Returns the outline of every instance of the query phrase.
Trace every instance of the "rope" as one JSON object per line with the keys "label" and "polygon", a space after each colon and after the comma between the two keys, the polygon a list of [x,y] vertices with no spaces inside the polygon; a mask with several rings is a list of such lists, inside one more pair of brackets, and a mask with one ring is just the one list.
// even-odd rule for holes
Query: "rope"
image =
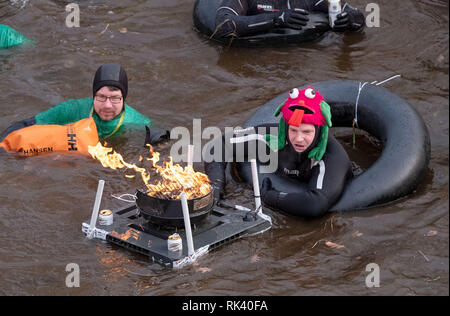
{"label": "rope", "polygon": [[375,84],[376,86],[380,85],[397,78],[401,77],[401,75],[395,75],[391,77],[380,82],[374,81],[370,83],[369,82],[365,82],[363,83],[359,82],[358,93],[356,98],[355,107],[355,111],[354,118],[352,123],[353,141],[353,149],[357,148],[356,147],[356,139],[355,128],[358,128],[358,106],[360,97],[362,90],[366,85],[371,84]]}
{"label": "rope", "polygon": [[360,81],[359,85],[358,92],[355,105],[355,114],[353,122],[353,125],[359,126],[357,124],[358,119],[357,116],[357,111],[360,95],[362,90],[368,82],[364,82],[362,85]]}
{"label": "rope", "polygon": [[113,131],[113,132],[103,138],[108,138],[110,137],[118,131],[118,130],[122,125],[124,119],[125,111],[123,111],[119,121],[116,127]]}
{"label": "rope", "polygon": [[237,37],[236,31],[237,27],[236,23],[232,20],[230,19],[226,19],[218,25],[213,33],[210,37],[210,39],[212,39],[222,26],[229,22],[231,22],[232,23],[234,27],[234,31],[227,35],[230,35],[230,40],[227,49],[229,49],[235,37]]}
{"label": "rope", "polygon": [[[119,196],[116,196],[112,194],[111,196],[114,198],[118,199],[118,200],[130,203],[136,203],[134,202],[138,199],[137,198],[135,194],[123,194]],[[132,200],[125,199],[122,197],[131,197]]]}
{"label": "rope", "polygon": [[395,79],[399,77],[401,77],[401,75],[395,75],[381,82],[377,83],[376,83],[377,81],[372,82],[371,84],[375,84],[375,82],[377,86],[385,83],[391,80]]}

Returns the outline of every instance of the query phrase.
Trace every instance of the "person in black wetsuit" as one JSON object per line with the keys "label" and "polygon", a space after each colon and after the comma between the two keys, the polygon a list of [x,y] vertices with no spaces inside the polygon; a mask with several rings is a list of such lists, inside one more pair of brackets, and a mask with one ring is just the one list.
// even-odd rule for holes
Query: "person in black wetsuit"
{"label": "person in black wetsuit", "polygon": [[[268,31],[274,28],[288,28],[300,30],[309,20],[308,16],[309,12],[322,12],[328,14],[328,0],[223,0],[216,12],[216,28],[214,36],[220,38],[220,37],[235,36],[239,37],[251,35]],[[335,31],[346,31],[344,30],[356,31],[363,28],[365,21],[365,17],[359,10],[352,7],[343,0],[341,1],[342,13],[338,14],[333,29]]]}
{"label": "person in black wetsuit", "polygon": [[[311,88],[303,90],[293,89],[289,97],[277,110],[275,114],[283,113],[278,126],[278,137],[266,133],[270,127],[277,126],[268,124],[258,126],[258,134],[252,136],[239,137],[236,133],[222,137],[222,146],[226,146],[230,143],[238,144],[241,140],[258,139],[268,141],[267,145],[277,150],[278,165],[275,172],[264,177],[261,186],[261,198],[265,205],[294,215],[305,217],[317,217],[328,211],[339,198],[348,179],[352,176],[350,160],[346,152],[332,135],[328,135],[328,131],[331,126],[331,114],[329,106],[323,99],[320,93]],[[205,163],[205,171],[214,186],[216,200],[223,198],[225,191],[225,177],[226,161],[233,161],[235,165],[239,165],[236,158],[240,153],[233,149],[233,158],[223,156],[221,161],[214,161]],[[295,193],[282,192],[272,185],[271,176],[294,178]],[[250,144],[244,150],[243,156],[248,160]],[[214,149],[217,144],[213,144],[208,150],[213,157]],[[268,146],[265,151],[270,151]]]}

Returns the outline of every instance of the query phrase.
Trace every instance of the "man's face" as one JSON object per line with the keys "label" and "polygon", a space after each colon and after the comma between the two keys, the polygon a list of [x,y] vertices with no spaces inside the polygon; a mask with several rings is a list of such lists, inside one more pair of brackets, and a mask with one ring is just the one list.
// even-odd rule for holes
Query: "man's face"
{"label": "man's face", "polygon": [[105,86],[98,90],[94,98],[94,109],[97,114],[102,120],[107,121],[112,120],[120,114],[123,108],[123,100],[122,93],[120,89],[119,90],[111,91],[109,87]]}
{"label": "man's face", "polygon": [[288,131],[288,135],[290,142],[295,150],[300,153],[304,151],[311,145],[314,140],[315,134],[315,127],[311,124],[307,124],[303,123],[298,127],[289,125]]}

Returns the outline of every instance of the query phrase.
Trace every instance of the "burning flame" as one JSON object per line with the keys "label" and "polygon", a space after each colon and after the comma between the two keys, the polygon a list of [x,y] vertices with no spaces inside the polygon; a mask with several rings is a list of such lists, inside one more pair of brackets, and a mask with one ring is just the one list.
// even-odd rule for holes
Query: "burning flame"
{"label": "burning flame", "polygon": [[[148,195],[164,199],[180,199],[183,191],[186,195],[187,199],[191,199],[204,196],[210,192],[211,188],[209,179],[206,174],[199,172],[195,172],[193,168],[189,166],[183,167],[178,164],[173,164],[172,157],[169,157],[169,162],[164,161],[162,166],[158,165],[160,158],[160,153],[153,151],[152,145],[148,145],[151,157],[145,159],[152,162],[152,168],[160,175],[161,179],[154,184],[150,183],[150,172],[143,168],[139,167],[135,164],[131,164],[124,161],[123,157],[111,148],[105,147],[99,142],[96,146],[89,146],[88,150],[92,157],[100,161],[103,167],[115,170],[125,168],[131,169],[140,174],[142,179],[148,190]],[[140,157],[139,161],[143,161],[142,157]],[[131,176],[126,175],[127,179]]]}

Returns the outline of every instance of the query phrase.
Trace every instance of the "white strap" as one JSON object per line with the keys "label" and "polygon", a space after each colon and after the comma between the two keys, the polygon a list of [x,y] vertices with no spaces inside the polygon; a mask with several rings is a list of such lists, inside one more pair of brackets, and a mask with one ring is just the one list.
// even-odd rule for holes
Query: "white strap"
{"label": "white strap", "polygon": [[249,28],[258,26],[265,25],[271,22],[272,21],[265,21],[263,22],[262,22],[251,24],[248,25]]}
{"label": "white strap", "polygon": [[316,187],[318,189],[322,189],[323,185],[323,181],[325,173],[325,164],[323,160],[322,159],[319,163],[319,167],[320,169]]}

